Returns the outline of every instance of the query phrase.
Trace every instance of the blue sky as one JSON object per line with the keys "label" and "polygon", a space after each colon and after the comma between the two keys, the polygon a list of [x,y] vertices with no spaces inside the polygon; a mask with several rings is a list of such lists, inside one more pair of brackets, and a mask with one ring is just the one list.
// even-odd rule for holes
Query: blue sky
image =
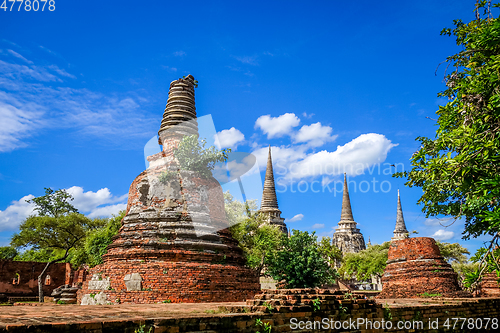
{"label": "blue sky", "polygon": [[[54,11],[0,11],[0,245],[6,245],[20,223],[33,209],[25,200],[44,194],[44,187],[64,188],[74,195],[76,208],[90,216],[106,216],[125,207],[128,188],[135,177],[145,169],[144,146],[157,133],[168,95],[169,82],[190,73],[200,82],[195,94],[198,116],[210,115],[221,145],[237,151],[255,153],[263,177],[268,144],[273,148],[279,204],[289,228],[313,231],[330,237],[340,218],[341,203],[340,182],[345,166],[354,166],[348,172],[353,213],[366,240],[381,244],[391,238],[396,218],[397,189],[400,188],[407,229],[419,231],[419,236],[432,236],[451,242],[459,242],[471,250],[478,248],[483,240],[461,241],[462,221],[453,223],[445,218],[427,220],[416,203],[421,194],[420,188],[405,188],[403,179],[392,179],[390,163],[408,171],[410,155],[420,146],[414,139],[419,136],[433,137],[435,132],[435,111],[444,101],[436,97],[443,88],[444,67],[436,68],[446,57],[459,51],[453,39],[439,34],[442,28],[451,26],[454,19],[472,20],[474,1],[315,1],[307,3],[296,1],[239,2],[229,1],[93,1],[79,2],[58,0]],[[254,175],[244,180],[250,198],[258,198],[260,190]]]}

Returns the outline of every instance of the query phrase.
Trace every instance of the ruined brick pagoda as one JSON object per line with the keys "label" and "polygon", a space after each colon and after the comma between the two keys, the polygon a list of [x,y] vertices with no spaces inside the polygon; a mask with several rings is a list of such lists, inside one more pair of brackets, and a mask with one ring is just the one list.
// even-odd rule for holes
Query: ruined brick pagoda
{"label": "ruined brick pagoda", "polygon": [[444,297],[469,297],[471,295],[461,290],[458,283],[457,274],[447,262],[442,257],[434,239],[427,237],[418,237],[414,238],[407,238],[391,242],[388,254],[388,261],[382,278],[383,288],[378,298],[414,298],[432,294]]}
{"label": "ruined brick pagoda", "polygon": [[334,233],[332,242],[337,248],[341,250],[343,254],[348,253],[356,253],[362,250],[366,249],[364,238],[360,230],[356,227],[357,223],[354,221],[350,201],[346,177],[344,172],[343,198],[342,205],[341,218],[338,227]]}
{"label": "ruined brick pagoda", "polygon": [[281,217],[281,212],[278,206],[278,204],[275,187],[273,169],[272,164],[271,147],[269,146],[268,158],[262,198],[261,207],[259,211],[264,217],[267,223],[278,226],[283,233],[287,234],[287,227],[284,221],[285,219]]}
{"label": "ruined brick pagoda", "polygon": [[257,276],[246,267],[242,252],[229,232],[224,207],[223,193],[220,184],[213,178],[201,178],[197,172],[181,170],[173,152],[185,135],[198,135],[194,94],[195,79],[189,75],[171,83],[167,104],[158,134],[162,152],[148,157],[149,167],[138,176],[130,186],[126,216],[122,222],[122,227],[103,257],[103,264],[92,268],[78,295],[78,301],[84,304],[180,302],[203,302],[242,301],[252,297],[260,288]]}

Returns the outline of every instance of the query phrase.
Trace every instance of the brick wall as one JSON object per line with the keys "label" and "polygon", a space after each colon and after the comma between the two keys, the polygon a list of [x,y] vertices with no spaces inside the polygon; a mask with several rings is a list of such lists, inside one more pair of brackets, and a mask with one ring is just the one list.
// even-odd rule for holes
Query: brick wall
{"label": "brick wall", "polygon": [[[38,277],[47,263],[1,260],[0,261],[0,294],[13,295],[34,296],[38,295]],[[50,282],[47,286],[44,279],[43,284],[43,290],[45,295],[50,295],[53,289],[65,284],[70,283],[71,277],[71,268],[69,263],[55,263],[50,266],[46,274],[50,275]]]}

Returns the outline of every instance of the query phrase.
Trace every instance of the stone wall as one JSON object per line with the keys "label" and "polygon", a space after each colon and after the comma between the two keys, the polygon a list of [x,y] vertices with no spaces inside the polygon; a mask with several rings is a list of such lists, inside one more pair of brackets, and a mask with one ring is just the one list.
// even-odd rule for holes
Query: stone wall
{"label": "stone wall", "polygon": [[[0,260],[0,294],[20,296],[34,296],[38,295],[38,277],[47,263],[18,261],[4,260]],[[51,277],[43,281],[43,288],[44,294],[48,296],[56,288],[62,285],[70,283],[72,271],[69,263],[54,263],[47,269],[47,275]]]}

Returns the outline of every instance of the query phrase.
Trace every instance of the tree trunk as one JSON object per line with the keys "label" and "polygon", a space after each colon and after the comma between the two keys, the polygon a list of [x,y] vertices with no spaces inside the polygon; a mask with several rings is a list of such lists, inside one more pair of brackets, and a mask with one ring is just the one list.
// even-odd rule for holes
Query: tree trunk
{"label": "tree trunk", "polygon": [[62,260],[66,259],[68,255],[69,249],[67,249],[65,254],[64,257],[48,262],[45,267],[41,273],[38,277],[38,283],[39,299],[39,303],[43,303],[44,302],[43,291],[43,286],[42,281],[43,283],[43,278],[49,266],[54,263]]}
{"label": "tree trunk", "polygon": [[41,273],[38,277],[38,285],[39,299],[39,303],[43,303],[44,302],[43,289],[43,283],[42,285],[44,275],[48,268],[54,261],[51,261],[50,263],[49,261]]}

